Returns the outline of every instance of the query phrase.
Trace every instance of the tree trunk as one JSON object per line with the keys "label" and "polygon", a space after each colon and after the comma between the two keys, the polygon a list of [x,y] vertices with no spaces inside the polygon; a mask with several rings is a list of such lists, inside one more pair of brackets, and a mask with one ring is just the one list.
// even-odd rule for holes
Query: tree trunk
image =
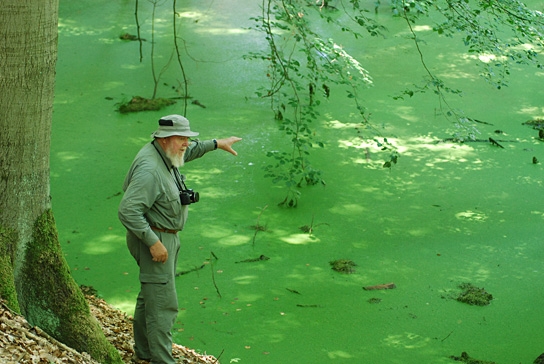
{"label": "tree trunk", "polygon": [[3,0],[0,6],[0,228],[0,296],[14,309],[21,312],[32,325],[38,326],[55,338],[79,351],[85,351],[101,362],[111,363],[122,362],[119,354],[107,341],[95,319],[91,315],[86,301],[70,274],[68,266],[62,254],[51,209],[50,195],[49,164],[50,142],[57,44],[58,0]]}

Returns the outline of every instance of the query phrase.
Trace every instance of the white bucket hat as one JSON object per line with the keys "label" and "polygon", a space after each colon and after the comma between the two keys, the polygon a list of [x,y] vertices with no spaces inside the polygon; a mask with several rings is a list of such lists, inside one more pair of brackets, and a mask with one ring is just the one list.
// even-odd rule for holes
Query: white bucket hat
{"label": "white bucket hat", "polygon": [[171,136],[177,135],[179,136],[194,137],[199,135],[199,133],[191,131],[188,119],[180,115],[174,115],[163,116],[158,122],[159,126],[157,130],[150,137],[157,138],[165,138]]}

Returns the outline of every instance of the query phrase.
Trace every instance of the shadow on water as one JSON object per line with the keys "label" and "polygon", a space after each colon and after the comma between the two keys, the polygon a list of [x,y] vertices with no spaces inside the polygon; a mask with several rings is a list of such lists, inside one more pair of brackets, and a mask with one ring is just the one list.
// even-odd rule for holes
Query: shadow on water
{"label": "shadow on water", "polygon": [[[533,155],[544,161],[544,145],[523,122],[543,114],[542,74],[514,69],[510,87],[499,92],[473,78],[472,59],[459,56],[460,46],[429,43],[426,50],[434,66],[467,94],[458,101],[467,113],[493,124],[480,127],[481,139],[494,138],[504,140],[504,150],[485,142],[467,143],[444,142],[456,130],[437,108],[437,101],[431,94],[408,100],[393,101],[390,96],[412,82],[414,75],[424,74],[413,49],[399,44],[406,30],[391,17],[391,34],[384,40],[367,40],[360,58],[374,75],[374,87],[363,91],[379,137],[385,137],[400,150],[398,165],[383,169],[384,153],[366,138],[370,134],[340,98],[328,100],[319,132],[327,147],[312,152],[315,166],[323,171],[327,185],[306,188],[297,210],[277,208],[286,191],[263,177],[263,166],[271,162],[264,155],[284,144],[265,102],[254,100],[253,93],[267,72],[242,60],[243,53],[263,46],[265,42],[244,28],[250,25],[249,14],[213,1],[179,13],[186,21],[184,45],[191,56],[187,62],[191,94],[207,107],[189,105],[188,116],[203,138],[239,135],[245,139],[238,145],[239,157],[216,152],[184,167],[190,186],[201,193],[201,202],[192,205],[187,229],[181,234],[182,250],[177,270],[181,272],[205,265],[177,278],[180,312],[174,335],[177,342],[221,357],[222,363],[316,363],[335,362],[368,363],[449,363],[449,356],[466,351],[472,356],[502,363],[529,363],[543,351],[541,325],[543,292],[537,282],[543,281],[541,235],[544,210],[541,203],[543,165],[531,163]],[[162,114],[179,112],[179,104],[160,112],[120,115],[114,105],[135,95],[150,96],[152,82],[147,57],[139,64],[137,43],[119,41],[119,34],[134,31],[132,2],[98,2],[91,4],[61,3],[58,72],[51,163],[53,205],[64,250],[77,283],[94,286],[107,301],[131,314],[138,288],[136,267],[125,248],[124,230],[116,218],[122,182],[134,155],[145,142]],[[495,297],[488,307],[472,307],[451,299],[462,281],[483,287]],[[357,265],[353,274],[345,275],[331,270],[330,260],[351,258]],[[158,92],[165,97],[174,97],[175,74],[166,74]],[[361,287],[394,282],[397,289],[366,291]],[[263,255],[271,259],[236,263]]]}

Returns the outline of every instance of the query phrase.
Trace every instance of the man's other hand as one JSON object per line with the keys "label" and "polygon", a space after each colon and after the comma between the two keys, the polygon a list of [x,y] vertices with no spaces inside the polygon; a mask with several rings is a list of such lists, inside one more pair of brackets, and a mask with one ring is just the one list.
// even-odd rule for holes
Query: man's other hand
{"label": "man's other hand", "polygon": [[164,263],[167,261],[168,257],[168,252],[160,240],[157,241],[157,242],[150,247],[150,252],[152,256],[152,260],[156,262],[159,262]]}

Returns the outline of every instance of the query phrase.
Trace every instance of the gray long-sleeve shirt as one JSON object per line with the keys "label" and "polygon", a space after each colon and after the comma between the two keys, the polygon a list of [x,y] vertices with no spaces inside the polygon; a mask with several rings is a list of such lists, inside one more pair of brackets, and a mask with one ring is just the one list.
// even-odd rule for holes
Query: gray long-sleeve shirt
{"label": "gray long-sleeve shirt", "polygon": [[[125,179],[123,188],[125,192],[118,209],[118,216],[123,225],[149,247],[160,240],[150,226],[163,229],[182,230],[187,219],[188,205],[181,205],[178,188],[174,178],[173,166],[158,143],[147,143],[136,156]],[[214,150],[214,144],[212,140],[195,141],[190,144],[185,153],[185,161],[188,162],[201,157],[208,152]]]}

